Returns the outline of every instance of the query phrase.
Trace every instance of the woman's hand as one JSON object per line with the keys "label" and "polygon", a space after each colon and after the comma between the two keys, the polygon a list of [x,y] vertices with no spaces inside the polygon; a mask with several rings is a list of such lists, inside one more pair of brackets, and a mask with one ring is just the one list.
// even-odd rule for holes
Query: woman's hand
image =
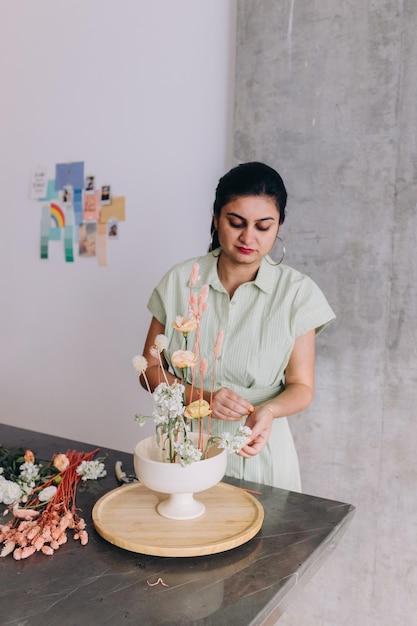
{"label": "woman's hand", "polygon": [[239,453],[243,457],[248,458],[252,457],[260,453],[268,441],[271,431],[274,418],[272,411],[268,408],[266,406],[260,405],[247,417],[245,425],[251,428],[252,432],[249,443],[243,447]]}
{"label": "woman's hand", "polygon": [[242,417],[249,414],[253,409],[252,405],[246,400],[228,388],[221,388],[213,395],[212,410],[212,418],[219,419],[226,421],[240,421]]}

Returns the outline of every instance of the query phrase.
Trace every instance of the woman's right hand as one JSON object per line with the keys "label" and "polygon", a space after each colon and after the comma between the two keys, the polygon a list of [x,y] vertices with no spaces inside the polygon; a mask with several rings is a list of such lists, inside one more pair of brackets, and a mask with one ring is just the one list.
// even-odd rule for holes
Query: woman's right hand
{"label": "woman's right hand", "polygon": [[253,411],[253,406],[246,400],[228,388],[221,388],[213,395],[212,412],[211,416],[216,419],[220,419],[226,421],[239,421],[246,415]]}

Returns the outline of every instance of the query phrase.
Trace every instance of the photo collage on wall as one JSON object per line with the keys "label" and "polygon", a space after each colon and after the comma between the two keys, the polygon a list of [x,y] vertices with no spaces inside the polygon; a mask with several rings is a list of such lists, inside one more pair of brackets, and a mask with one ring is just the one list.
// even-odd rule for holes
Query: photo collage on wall
{"label": "photo collage on wall", "polygon": [[125,197],[112,195],[113,188],[108,181],[98,184],[95,175],[91,173],[85,174],[84,162],[56,163],[54,180],[49,180],[47,168],[39,166],[34,170],[31,181],[31,197],[42,204],[40,239],[40,259],[48,259],[50,242],[63,241],[66,262],[74,262],[74,254],[80,258],[96,257],[99,266],[107,266],[107,241],[117,240],[119,236],[120,222],[125,221]]}

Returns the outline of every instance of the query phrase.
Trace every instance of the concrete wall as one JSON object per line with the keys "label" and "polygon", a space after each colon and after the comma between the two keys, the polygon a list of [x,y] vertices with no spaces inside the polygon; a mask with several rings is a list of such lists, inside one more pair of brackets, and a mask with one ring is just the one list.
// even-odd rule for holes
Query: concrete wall
{"label": "concrete wall", "polygon": [[236,161],[263,160],[278,168],[289,190],[288,216],[282,232],[288,251],[286,262],[313,277],[323,289],[339,318],[318,340],[317,389],[314,405],[291,421],[301,461],[304,492],[354,503],[357,507],[356,517],[336,552],[280,621],[285,626],[399,625],[415,623],[417,606],[416,408],[417,402],[416,282],[417,118],[417,4],[413,1],[353,1],[239,0],[238,5],[236,92],[234,152]]}

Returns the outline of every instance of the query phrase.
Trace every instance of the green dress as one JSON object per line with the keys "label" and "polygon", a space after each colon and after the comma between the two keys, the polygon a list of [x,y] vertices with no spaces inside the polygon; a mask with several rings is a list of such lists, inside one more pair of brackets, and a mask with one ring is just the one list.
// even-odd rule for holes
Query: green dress
{"label": "green dress", "polygon": [[[172,328],[172,323],[178,315],[187,316],[190,272],[194,264],[198,263],[200,280],[196,286],[198,292],[205,283],[209,286],[208,307],[202,316],[200,341],[202,356],[208,361],[208,370],[203,380],[203,389],[210,390],[213,368],[213,349],[219,329],[224,333],[221,354],[215,364],[214,391],[222,387],[230,388],[255,406],[276,397],[284,388],[285,370],[292,352],[295,339],[313,329],[320,332],[335,316],[320,289],[310,278],[285,265],[272,266],[269,258],[263,259],[255,280],[241,285],[231,298],[219,280],[217,272],[217,258],[211,254],[188,260],[173,267],[162,279],[151,295],[148,305],[149,311],[164,327],[169,344],[165,354],[168,364],[173,351],[185,348],[182,334]],[[227,475],[295,491],[302,490],[297,455],[287,418],[275,418],[269,441],[260,454],[248,460],[231,453],[228,459]],[[233,433],[238,423],[211,419],[211,434]],[[188,349],[193,349],[193,338],[190,332]],[[179,379],[183,373],[172,368]],[[196,386],[202,386],[197,379]]]}

